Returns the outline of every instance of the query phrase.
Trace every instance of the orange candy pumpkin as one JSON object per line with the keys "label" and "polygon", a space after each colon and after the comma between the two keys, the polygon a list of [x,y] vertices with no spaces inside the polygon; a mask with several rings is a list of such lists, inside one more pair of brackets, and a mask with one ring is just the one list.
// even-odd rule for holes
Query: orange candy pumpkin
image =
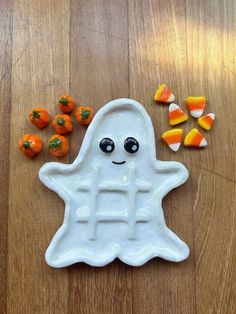
{"label": "orange candy pumpkin", "polygon": [[56,115],[53,121],[53,126],[56,132],[57,133],[62,135],[67,134],[71,132],[72,132],[73,128],[72,122],[70,116],[64,114],[60,114]]}
{"label": "orange candy pumpkin", "polygon": [[55,134],[49,139],[48,146],[50,153],[54,156],[61,157],[67,154],[69,150],[69,143],[66,137],[62,136],[58,134]]}
{"label": "orange candy pumpkin", "polygon": [[19,140],[18,145],[19,148],[22,153],[29,157],[34,157],[40,153],[42,149],[43,145],[42,139],[39,136],[30,134],[26,134]]}
{"label": "orange candy pumpkin", "polygon": [[63,95],[65,96],[62,96],[58,102],[58,106],[60,110],[64,113],[68,113],[72,112],[73,108],[74,110],[75,103],[74,98],[68,95]]}
{"label": "orange candy pumpkin", "polygon": [[94,116],[94,112],[92,108],[88,106],[82,106],[78,107],[75,113],[76,120],[81,124],[84,125],[89,125],[91,122]]}
{"label": "orange candy pumpkin", "polygon": [[46,109],[44,108],[33,108],[29,114],[30,122],[39,128],[44,128],[48,126],[50,122],[50,116]]}

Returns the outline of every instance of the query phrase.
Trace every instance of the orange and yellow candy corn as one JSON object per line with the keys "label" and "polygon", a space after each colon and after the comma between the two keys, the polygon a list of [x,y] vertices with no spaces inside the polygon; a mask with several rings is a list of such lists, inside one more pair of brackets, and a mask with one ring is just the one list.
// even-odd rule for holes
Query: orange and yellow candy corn
{"label": "orange and yellow candy corn", "polygon": [[188,117],[186,113],[177,105],[173,103],[169,105],[169,122],[171,126],[173,126],[179,124],[188,120]]}
{"label": "orange and yellow candy corn", "polygon": [[170,89],[166,84],[161,84],[158,88],[154,96],[154,100],[158,101],[159,102],[166,103],[170,103],[174,101],[175,100],[175,96],[174,95]]}
{"label": "orange and yellow candy corn", "polygon": [[196,118],[198,118],[202,115],[206,105],[206,98],[203,96],[196,97],[192,96],[185,98],[185,102],[189,110],[191,115]]}
{"label": "orange and yellow candy corn", "polygon": [[187,147],[198,147],[198,148],[202,147],[206,147],[207,146],[207,142],[201,133],[195,128],[193,128],[186,136],[184,141],[184,145]]}
{"label": "orange and yellow candy corn", "polygon": [[182,139],[183,131],[182,129],[172,129],[163,133],[162,138],[164,142],[168,145],[171,150],[177,152],[181,144]]}
{"label": "orange and yellow candy corn", "polygon": [[208,114],[207,114],[203,116],[198,119],[198,123],[202,128],[206,130],[210,130],[211,127],[213,123],[215,118],[215,114],[214,113],[210,113]]}

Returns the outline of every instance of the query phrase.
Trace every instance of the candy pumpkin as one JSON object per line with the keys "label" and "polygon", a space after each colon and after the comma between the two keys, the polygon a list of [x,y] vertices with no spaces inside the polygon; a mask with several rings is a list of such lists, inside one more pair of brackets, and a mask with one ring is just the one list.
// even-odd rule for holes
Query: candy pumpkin
{"label": "candy pumpkin", "polygon": [[88,106],[82,106],[78,107],[75,113],[76,120],[81,124],[84,125],[89,125],[91,122],[94,116],[94,112],[92,108]]}
{"label": "candy pumpkin", "polygon": [[29,114],[30,122],[39,128],[44,128],[48,126],[50,122],[50,116],[46,109],[44,108],[33,108]]}
{"label": "candy pumpkin", "polygon": [[72,132],[73,128],[72,122],[70,116],[64,114],[60,114],[56,115],[53,121],[53,126],[56,132],[56,133],[61,134],[67,134],[71,132]]}
{"label": "candy pumpkin", "polygon": [[69,143],[66,137],[56,134],[49,139],[48,146],[49,150],[51,154],[51,155],[59,157],[63,156],[67,154],[69,149]]}
{"label": "candy pumpkin", "polygon": [[73,108],[74,110],[75,103],[74,98],[70,96],[66,95],[62,96],[58,102],[58,106],[60,110],[64,113],[68,113],[72,112]]}
{"label": "candy pumpkin", "polygon": [[42,149],[43,145],[43,143],[40,137],[36,135],[28,134],[26,134],[19,140],[18,145],[19,148],[22,153],[29,157],[34,157],[40,153]]}

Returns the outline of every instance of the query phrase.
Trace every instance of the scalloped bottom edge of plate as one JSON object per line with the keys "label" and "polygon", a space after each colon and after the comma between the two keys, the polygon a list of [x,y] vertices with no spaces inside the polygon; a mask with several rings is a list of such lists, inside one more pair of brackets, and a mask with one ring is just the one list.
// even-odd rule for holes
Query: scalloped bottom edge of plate
{"label": "scalloped bottom edge of plate", "polygon": [[58,261],[50,257],[50,249],[47,250],[45,254],[45,259],[48,265],[52,267],[59,268],[67,267],[68,266],[79,263],[85,263],[91,266],[98,267],[102,267],[107,265],[112,262],[116,259],[118,259],[122,262],[130,266],[138,267],[143,265],[153,258],[161,258],[168,261],[173,262],[181,262],[188,258],[189,254],[189,249],[187,245],[183,242],[182,250],[181,254],[173,256],[173,254],[168,255],[168,252],[165,253],[160,250],[155,252],[151,251],[147,254],[135,259],[131,259],[124,255],[115,253],[105,257],[106,258],[96,258],[87,256],[79,257],[79,256]]}

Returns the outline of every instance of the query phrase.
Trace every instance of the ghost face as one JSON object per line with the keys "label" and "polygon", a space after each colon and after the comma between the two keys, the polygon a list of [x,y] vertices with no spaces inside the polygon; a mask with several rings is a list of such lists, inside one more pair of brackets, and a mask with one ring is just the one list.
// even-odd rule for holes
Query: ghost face
{"label": "ghost face", "polygon": [[[130,154],[136,154],[139,149],[139,142],[133,137],[129,137],[124,140],[124,149]],[[115,148],[115,144],[113,140],[109,138],[104,138],[100,141],[99,145],[100,149],[105,153],[107,154],[111,154],[114,150]],[[126,160],[120,161],[116,161],[112,160],[112,163],[118,165],[122,165],[126,163]]]}
{"label": "ghost face", "polygon": [[98,125],[94,133],[95,133],[90,148],[91,150],[89,154],[94,156],[95,160],[109,167],[120,168],[125,167],[131,163],[140,164],[142,163],[143,165],[147,162],[150,148],[155,143],[150,143],[150,137],[148,127],[140,113],[140,112],[126,108],[120,107],[122,108],[117,108],[112,111],[105,113]]}

